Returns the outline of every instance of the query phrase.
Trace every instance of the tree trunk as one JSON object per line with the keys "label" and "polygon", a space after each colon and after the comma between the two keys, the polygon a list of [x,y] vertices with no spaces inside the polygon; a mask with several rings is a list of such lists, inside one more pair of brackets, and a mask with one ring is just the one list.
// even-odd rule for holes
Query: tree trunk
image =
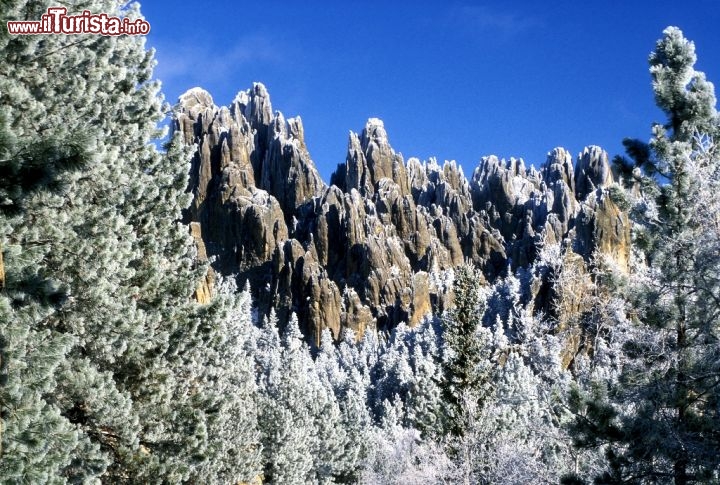
{"label": "tree trunk", "polygon": [[682,436],[685,428],[686,412],[686,408],[688,401],[688,388],[686,380],[686,371],[685,367],[687,347],[687,327],[685,301],[683,295],[676,298],[676,303],[679,313],[679,320],[676,327],[677,349],[678,354],[675,404],[677,415],[677,422],[676,429],[680,438],[679,449],[673,466],[674,480],[675,485],[686,485],[688,482],[687,469],[688,460],[687,453],[682,444]]}
{"label": "tree trunk", "polygon": [[688,482],[687,469],[687,459],[683,457],[675,461],[674,466],[674,481],[675,485],[686,485]]}
{"label": "tree trunk", "polygon": [[4,268],[3,251],[2,244],[0,244],[0,290],[4,289],[5,285],[5,272]]}

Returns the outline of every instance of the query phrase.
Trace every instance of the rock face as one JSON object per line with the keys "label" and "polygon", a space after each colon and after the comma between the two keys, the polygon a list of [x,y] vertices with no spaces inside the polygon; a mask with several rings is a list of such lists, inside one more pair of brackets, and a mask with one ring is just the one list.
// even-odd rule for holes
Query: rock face
{"label": "rock face", "polygon": [[414,326],[426,313],[442,310],[450,302],[449,288],[453,269],[467,259],[477,264],[489,281],[507,268],[527,265],[535,259],[540,243],[571,244],[574,252],[587,260],[598,250],[606,253],[626,269],[629,257],[629,221],[606,194],[613,180],[606,153],[597,147],[585,148],[574,166],[570,153],[557,147],[540,169],[527,168],[522,160],[499,160],[494,156],[483,158],[469,180],[455,162],[405,160],[392,149],[383,122],[371,118],[360,134],[350,133],[346,159],[332,175],[329,186],[323,183],[307,151],[301,118],[285,119],[280,112],[273,113],[266,88],[256,83],[250,90],[239,93],[229,107],[217,107],[208,93],[196,87],[180,97],[174,123],[187,145],[195,145],[190,188],[195,198],[186,216],[217,272],[249,281],[262,312],[275,305],[282,322],[289,312],[297,313],[307,337],[316,342],[326,326],[338,338],[343,327],[360,333],[373,328],[389,328],[404,320]]}

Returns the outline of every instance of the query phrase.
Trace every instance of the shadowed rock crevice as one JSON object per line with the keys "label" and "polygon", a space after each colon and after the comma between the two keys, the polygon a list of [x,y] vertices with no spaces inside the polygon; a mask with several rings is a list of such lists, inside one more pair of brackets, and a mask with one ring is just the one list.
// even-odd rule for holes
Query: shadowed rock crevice
{"label": "shadowed rock crevice", "polygon": [[427,313],[444,309],[452,299],[449,290],[453,269],[468,259],[481,268],[488,281],[507,270],[530,265],[542,244],[561,242],[587,261],[599,249],[627,269],[629,257],[629,221],[606,193],[613,180],[606,153],[596,146],[584,149],[575,165],[568,151],[556,147],[538,170],[517,159],[482,158],[469,180],[456,162],[406,160],[392,149],[382,120],[370,118],[360,134],[350,133],[346,158],[331,176],[329,187],[321,179],[306,147],[302,122],[273,111],[266,88],[260,83],[238,94],[229,107],[217,107],[208,93],[197,87],[180,96],[173,127],[182,133],[185,143],[196,146],[189,176],[193,202],[187,213],[187,222],[193,222],[216,272],[250,282],[261,312],[275,305],[281,322],[292,312],[297,313],[306,336],[316,343],[323,328],[330,328],[338,338],[343,327],[362,333],[367,329],[392,327],[403,320],[414,326]]}

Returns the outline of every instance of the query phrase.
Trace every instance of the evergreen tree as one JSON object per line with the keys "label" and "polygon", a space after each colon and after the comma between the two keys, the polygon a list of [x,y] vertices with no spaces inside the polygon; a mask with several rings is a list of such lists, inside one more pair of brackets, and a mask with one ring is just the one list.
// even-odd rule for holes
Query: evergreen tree
{"label": "evergreen tree", "polygon": [[399,397],[392,400],[384,400],[383,405],[383,418],[379,426],[374,427],[368,438],[370,442],[368,456],[365,458],[361,472],[360,483],[371,485],[394,484],[458,483],[453,480],[454,465],[445,452],[441,444],[430,440],[423,440],[418,430],[402,425],[403,416],[407,414]]}
{"label": "evergreen tree", "polygon": [[[80,292],[53,262],[64,259],[69,264],[94,255],[81,253],[83,247],[66,244],[73,223],[69,201],[75,201],[75,183],[100,165],[105,151],[97,143],[103,131],[102,123],[123,105],[98,95],[97,103],[88,100],[97,91],[111,93],[119,88],[117,84],[135,78],[136,72],[119,73],[135,60],[118,49],[117,61],[105,62],[115,54],[115,42],[89,38],[81,48],[71,37],[55,36],[40,40],[38,36],[11,37],[3,30],[0,45],[4,68],[0,74],[0,100],[11,138],[4,137],[3,156],[3,211],[0,237],[6,275],[1,332],[4,346],[3,368],[7,377],[2,388],[2,414],[4,419],[3,452],[0,458],[0,474],[10,481],[23,477],[36,482],[89,479],[102,473],[109,462],[108,455],[100,451],[109,427],[96,426],[84,417],[85,401],[69,402],[78,395],[74,388],[80,376],[92,402],[108,397],[107,424],[127,410],[128,401],[117,393],[107,374],[75,359],[76,351],[84,351],[82,338],[65,322]],[[41,2],[3,2],[3,20],[37,18],[48,5]],[[59,173],[75,159],[83,158],[82,152],[96,154],[83,172]],[[48,182],[55,187],[67,187],[63,192],[35,191]],[[117,75],[109,74],[106,79],[95,79],[104,63],[108,71],[118,69]],[[48,308],[44,297],[37,299],[37,295],[53,295],[54,308]],[[124,420],[123,427],[132,431],[133,418]],[[22,213],[10,219],[14,209],[22,209]],[[66,73],[60,80],[58,72]]]}
{"label": "evergreen tree", "polygon": [[720,327],[720,278],[720,233],[717,229],[719,155],[712,140],[720,133],[712,84],[693,68],[696,58],[693,44],[685,39],[679,29],[669,26],[650,58],[650,67],[657,104],[669,117],[666,125],[655,124],[650,144],[627,140],[628,151],[635,161],[633,176],[640,189],[635,212],[636,227],[635,236],[646,256],[646,267],[636,270],[625,293],[633,308],[636,330],[624,346],[625,362],[618,378],[618,386],[596,385],[590,397],[574,394],[574,407],[579,416],[575,424],[579,446],[595,446],[606,442],[609,470],[599,478],[603,483],[658,482],[691,483],[718,479],[719,389],[718,331]]}
{"label": "evergreen tree", "polygon": [[[176,222],[189,202],[186,190],[189,152],[173,139],[166,153],[160,154],[153,143],[161,134],[156,127],[165,112],[157,83],[151,81],[153,59],[140,36],[9,36],[3,32],[0,43],[5,68],[0,73],[0,100],[6,120],[2,138],[2,164],[0,240],[6,277],[0,297],[3,383],[0,392],[3,426],[0,474],[8,481],[30,480],[34,483],[103,480],[116,483],[131,481],[183,481],[199,466],[212,466],[213,459],[208,430],[218,410],[217,403],[195,389],[198,372],[191,358],[197,348],[215,342],[211,332],[218,329],[210,308],[201,308],[189,299],[204,268],[194,263],[194,248],[187,229]],[[34,0],[16,0],[2,3],[2,20],[37,20],[53,2]],[[92,0],[77,6],[95,13],[133,17],[139,16],[136,6],[123,6],[113,1]],[[27,291],[22,282],[36,282],[42,291]],[[82,171],[66,171],[79,161],[86,161]],[[50,306],[38,294],[57,295]],[[49,183],[63,191],[35,190]]]}
{"label": "evergreen tree", "polygon": [[264,479],[272,483],[294,484],[307,483],[332,483],[336,477],[348,473],[347,464],[341,458],[347,443],[347,437],[342,422],[342,412],[331,386],[316,373],[316,369],[299,328],[297,317],[293,314],[287,326],[280,346],[275,324],[277,320],[273,310],[263,326],[257,357],[261,368],[259,418],[264,450]]}
{"label": "evergreen tree", "polygon": [[388,341],[383,347],[376,363],[371,370],[372,394],[370,402],[375,403],[375,415],[383,416],[384,402],[391,401],[397,397],[403,404],[407,401],[409,393],[414,381],[413,369],[411,368],[409,351],[405,343],[406,336],[409,332],[405,324],[401,322],[392,332]]}
{"label": "evergreen tree", "polygon": [[[315,361],[318,378],[325,389],[331,391],[338,403],[340,414],[336,420],[328,420],[323,426],[333,423],[341,428],[344,435],[343,446],[337,450],[334,456],[329,457],[333,467],[333,478],[340,483],[355,483],[357,479],[357,473],[361,463],[367,454],[369,443],[369,437],[372,420],[367,403],[368,389],[359,369],[353,368],[342,368],[339,361],[339,353],[334,344],[331,332],[326,328],[322,334],[320,351]],[[354,345],[343,341],[343,345]]]}
{"label": "evergreen tree", "polygon": [[256,363],[256,377],[258,385],[258,425],[260,430],[263,454],[263,478],[271,484],[282,479],[293,480],[289,483],[299,483],[311,472],[311,457],[305,455],[297,456],[308,448],[307,438],[293,418],[292,410],[287,408],[287,396],[290,380],[282,378],[283,368],[282,348],[277,328],[277,318],[273,309],[269,317],[264,317],[257,342]]}
{"label": "evergreen tree", "polygon": [[[63,173],[81,168],[89,162],[90,157],[82,143],[75,139],[45,139],[36,137],[17,137],[12,133],[4,113],[0,115],[0,474],[10,480],[21,477],[36,483],[57,481],[60,468],[70,461],[71,454],[78,445],[79,438],[73,427],[59,414],[58,410],[45,402],[42,395],[54,389],[57,369],[73,344],[73,338],[55,334],[43,329],[29,328],[25,319],[20,318],[23,308],[29,306],[40,315],[49,315],[59,307],[67,296],[65,290],[33,264],[45,255],[43,248],[30,248],[12,243],[12,227],[22,225],[26,219],[25,205],[32,197],[44,199],[61,192]],[[7,247],[12,262],[6,272],[3,253]],[[7,35],[3,30],[1,41],[7,42]],[[55,437],[49,442],[45,441],[46,436]]]}
{"label": "evergreen tree", "polygon": [[443,351],[443,397],[446,407],[445,412],[446,428],[453,436],[462,436],[466,431],[468,401],[472,401],[476,407],[482,407],[482,401],[490,391],[489,377],[490,371],[490,333],[481,323],[485,308],[485,296],[479,284],[482,279],[478,270],[468,264],[457,268],[453,285],[454,293],[454,307],[443,319],[442,347]]}
{"label": "evergreen tree", "polygon": [[190,360],[194,361],[193,374],[184,376],[194,382],[196,393],[207,397],[207,458],[194,467],[189,480],[208,484],[249,483],[261,475],[261,457],[260,434],[257,421],[257,387],[255,379],[254,351],[257,333],[252,321],[252,304],[249,286],[236,295],[234,284],[222,283],[217,285],[219,294],[207,312],[201,333],[207,336],[202,345],[194,346]]}
{"label": "evergreen tree", "polygon": [[407,335],[407,345],[409,349],[410,366],[413,372],[413,377],[407,397],[408,422],[411,427],[420,431],[423,437],[441,438],[443,425],[444,407],[441,384],[442,380],[442,368],[440,359],[439,336],[436,329],[440,322],[433,318],[427,318]]}
{"label": "evergreen tree", "polygon": [[484,371],[490,386],[481,400],[465,399],[464,434],[450,438],[449,444],[455,464],[454,483],[526,483],[533,482],[556,483],[565,471],[573,469],[574,459],[571,442],[562,426],[568,414],[563,410],[569,374],[561,365],[561,336],[553,334],[556,327],[541,314],[533,315],[534,298],[530,297],[530,288],[537,288],[539,280],[548,277],[547,266],[553,266],[561,260],[558,248],[545,247],[539,253],[539,259],[530,268],[519,268],[515,274],[509,274],[483,289],[487,306],[482,316],[484,351],[487,356]]}

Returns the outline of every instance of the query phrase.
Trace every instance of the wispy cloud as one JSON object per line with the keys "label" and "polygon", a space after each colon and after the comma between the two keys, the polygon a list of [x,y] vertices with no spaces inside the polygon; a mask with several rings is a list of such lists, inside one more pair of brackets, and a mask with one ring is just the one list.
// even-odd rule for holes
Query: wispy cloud
{"label": "wispy cloud", "polygon": [[213,44],[205,42],[189,41],[171,42],[164,39],[150,43],[156,50],[156,56],[158,64],[155,70],[155,77],[159,79],[166,85],[194,83],[201,85],[209,79],[216,80],[231,77],[232,73],[244,67],[259,63],[271,63],[278,64],[286,61],[286,53],[275,47],[269,39],[262,36],[246,36],[238,39],[233,39],[232,43]]}
{"label": "wispy cloud", "polygon": [[510,40],[532,29],[542,27],[542,20],[523,13],[477,5],[456,5],[449,8],[444,20],[448,27],[462,30],[469,34],[477,34],[503,41]]}

